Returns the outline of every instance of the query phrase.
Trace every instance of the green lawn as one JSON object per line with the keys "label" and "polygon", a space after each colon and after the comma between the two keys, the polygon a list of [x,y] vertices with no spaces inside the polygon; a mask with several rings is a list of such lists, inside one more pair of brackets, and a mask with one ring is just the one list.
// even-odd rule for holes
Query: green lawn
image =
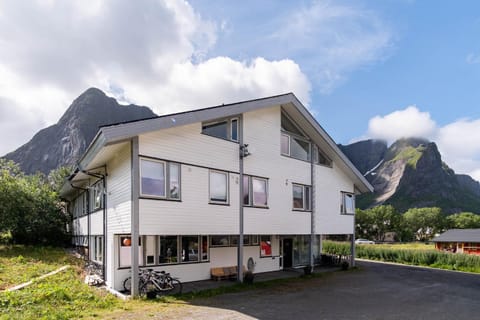
{"label": "green lawn", "polygon": [[36,281],[31,285],[23,289],[10,292],[0,292],[0,319],[64,319],[79,318],[87,316],[93,316],[99,311],[118,306],[120,302],[117,298],[98,289],[89,287],[82,282],[81,277],[83,261],[72,256],[62,249],[43,247],[3,246],[0,250],[0,290],[20,284],[57,269],[65,265],[72,267],[48,278]]}

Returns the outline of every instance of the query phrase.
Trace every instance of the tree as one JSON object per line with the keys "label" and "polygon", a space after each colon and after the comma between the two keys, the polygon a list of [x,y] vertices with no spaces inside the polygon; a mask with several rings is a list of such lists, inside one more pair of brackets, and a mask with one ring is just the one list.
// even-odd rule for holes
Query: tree
{"label": "tree", "polygon": [[386,233],[396,231],[401,222],[402,218],[400,214],[398,214],[394,207],[390,205],[383,205],[364,210],[357,209],[356,214],[356,231],[357,237],[372,239],[378,241],[384,241]]}
{"label": "tree", "polygon": [[32,176],[27,176],[22,173],[17,165],[11,161],[0,159],[0,234],[11,233],[14,243],[31,244],[40,244],[59,245],[64,243],[68,237],[66,230],[66,226],[70,219],[59,198],[58,194],[45,176],[41,174],[37,174]]}
{"label": "tree", "polygon": [[464,212],[460,213],[451,215],[446,218],[447,222],[447,227],[450,228],[464,229],[473,228],[480,228],[480,216],[476,214],[469,212]]}
{"label": "tree", "polygon": [[404,218],[405,226],[408,230],[414,237],[416,240],[425,241],[430,240],[435,234],[440,232],[445,226],[445,219],[442,213],[440,208],[436,207],[430,208],[411,208],[404,214]]}

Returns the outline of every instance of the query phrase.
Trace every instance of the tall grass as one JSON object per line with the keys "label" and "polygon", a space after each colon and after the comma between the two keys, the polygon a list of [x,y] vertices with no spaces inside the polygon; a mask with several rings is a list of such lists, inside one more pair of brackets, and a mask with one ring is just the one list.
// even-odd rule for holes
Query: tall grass
{"label": "tall grass", "polygon": [[[456,253],[457,254],[443,252],[430,249],[407,249],[395,248],[395,245],[391,246],[375,245],[356,245],[356,257],[366,259],[393,262],[412,265],[427,266],[443,269],[480,273],[480,256],[476,256]],[[323,253],[344,255],[350,253],[350,243],[326,241],[323,244]]]}

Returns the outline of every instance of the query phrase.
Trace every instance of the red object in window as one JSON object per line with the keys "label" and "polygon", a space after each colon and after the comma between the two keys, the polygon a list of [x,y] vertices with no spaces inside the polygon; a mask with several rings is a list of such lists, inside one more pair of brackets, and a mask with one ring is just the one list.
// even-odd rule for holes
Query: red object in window
{"label": "red object in window", "polygon": [[123,246],[131,246],[131,238],[124,238],[122,242]]}
{"label": "red object in window", "polygon": [[261,241],[261,254],[264,256],[271,256],[272,253],[271,248],[271,243],[268,241]]}

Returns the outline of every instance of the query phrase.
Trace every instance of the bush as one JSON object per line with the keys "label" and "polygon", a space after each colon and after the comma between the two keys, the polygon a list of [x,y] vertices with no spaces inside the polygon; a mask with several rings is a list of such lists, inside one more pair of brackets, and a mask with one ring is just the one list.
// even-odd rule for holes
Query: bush
{"label": "bush", "polygon": [[[456,253],[450,253],[432,250],[412,249],[401,249],[385,247],[381,245],[356,245],[356,257],[366,259],[400,263],[413,265],[428,266],[450,270],[455,270],[480,273],[480,256],[476,256]],[[340,254],[345,255],[345,252],[350,251],[350,244],[348,243],[325,241],[323,245],[324,252],[330,254]]]}

